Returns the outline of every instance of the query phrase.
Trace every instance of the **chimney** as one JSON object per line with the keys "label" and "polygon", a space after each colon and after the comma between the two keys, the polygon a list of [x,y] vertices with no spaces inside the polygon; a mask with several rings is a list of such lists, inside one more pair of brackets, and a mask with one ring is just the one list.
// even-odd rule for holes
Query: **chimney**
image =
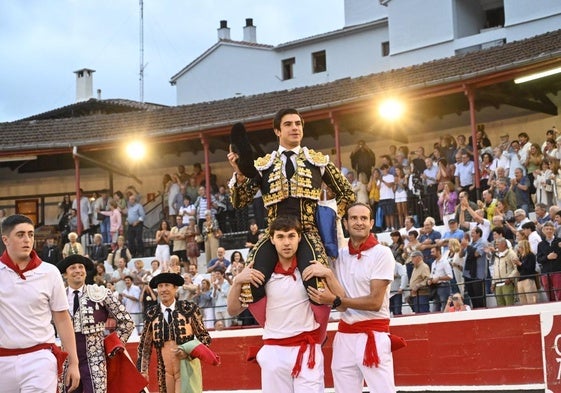
{"label": "chimney", "polygon": [[95,70],[85,68],[80,70],[74,71],[76,75],[76,102],[86,101],[93,97],[93,74]]}
{"label": "chimney", "polygon": [[243,39],[245,42],[256,43],[256,28],[253,24],[253,19],[251,18],[246,18],[246,24],[244,28],[243,29]]}
{"label": "chimney", "polygon": [[100,100],[101,100],[101,95],[102,91],[101,89],[97,89],[97,99]]}
{"label": "chimney", "polygon": [[225,20],[221,20],[220,23],[220,27],[221,28],[217,29],[218,33],[218,39],[221,40],[230,40],[230,28],[227,27],[227,21]]}

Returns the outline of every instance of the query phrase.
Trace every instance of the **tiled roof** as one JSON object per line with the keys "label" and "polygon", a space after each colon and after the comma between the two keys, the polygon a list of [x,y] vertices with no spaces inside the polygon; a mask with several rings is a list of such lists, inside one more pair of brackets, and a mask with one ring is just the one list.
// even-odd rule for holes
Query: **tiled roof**
{"label": "tiled roof", "polygon": [[322,109],[326,111],[340,108],[347,104],[364,102],[381,93],[398,90],[410,94],[435,86],[457,85],[507,70],[515,70],[525,65],[536,64],[550,60],[561,61],[561,30],[484,50],[433,61],[423,64],[357,78],[347,78],[320,85],[196,104],[145,111],[50,120],[20,121],[0,124],[2,139],[0,153],[61,148],[71,146],[97,146],[116,142],[131,134],[142,134],[149,138],[162,139],[198,138],[199,132],[210,131],[226,131],[235,121],[256,122],[270,119],[280,107],[296,107],[304,113]]}

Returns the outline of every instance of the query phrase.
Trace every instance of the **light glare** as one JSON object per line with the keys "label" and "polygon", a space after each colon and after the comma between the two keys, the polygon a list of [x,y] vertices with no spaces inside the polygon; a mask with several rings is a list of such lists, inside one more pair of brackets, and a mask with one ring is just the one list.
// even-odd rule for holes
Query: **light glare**
{"label": "light glare", "polygon": [[395,120],[401,117],[404,111],[403,104],[399,101],[395,99],[388,99],[380,104],[379,109],[379,114],[384,118],[391,121]]}
{"label": "light glare", "polygon": [[129,157],[134,160],[138,160],[142,159],[145,155],[145,146],[142,142],[136,141],[135,141],[128,144],[126,150]]}

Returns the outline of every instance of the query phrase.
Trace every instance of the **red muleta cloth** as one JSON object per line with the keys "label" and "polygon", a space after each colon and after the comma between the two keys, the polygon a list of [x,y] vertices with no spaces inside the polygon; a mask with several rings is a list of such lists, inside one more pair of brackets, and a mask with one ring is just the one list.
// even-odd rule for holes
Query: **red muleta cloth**
{"label": "red muleta cloth", "polygon": [[313,369],[315,365],[315,344],[320,344],[321,328],[308,332],[304,332],[296,336],[280,339],[264,339],[264,345],[294,346],[300,346],[295,364],[291,374],[293,378],[296,378],[299,374],[301,370],[303,357],[307,347],[310,346],[310,351],[308,361],[308,368]]}
{"label": "red muleta cloth", "polygon": [[114,331],[104,339],[105,354],[107,362],[107,393],[137,393],[143,390],[149,383],[136,368],[129,356],[124,345]]}
{"label": "red muleta cloth", "polygon": [[376,344],[373,331],[388,333],[391,343],[391,350],[392,352],[407,346],[406,341],[401,337],[389,334],[389,319],[375,319],[371,320],[361,321],[353,324],[349,324],[340,319],[338,327],[338,331],[342,333],[351,333],[349,334],[363,333],[367,335],[367,340],[364,353],[363,365],[370,367],[374,366],[378,367],[379,363],[379,358],[377,352]]}

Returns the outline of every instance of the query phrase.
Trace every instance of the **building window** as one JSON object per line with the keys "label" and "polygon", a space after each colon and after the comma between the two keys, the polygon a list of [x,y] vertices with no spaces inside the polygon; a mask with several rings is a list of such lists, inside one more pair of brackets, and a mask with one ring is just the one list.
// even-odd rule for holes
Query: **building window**
{"label": "building window", "polygon": [[503,27],[505,22],[504,7],[500,7],[498,8],[490,9],[485,11],[485,28]]}
{"label": "building window", "polygon": [[313,73],[318,73],[327,71],[326,70],[326,54],[325,49],[321,51],[312,53],[312,61]]}
{"label": "building window", "polygon": [[295,58],[290,58],[282,60],[282,70],[283,80],[287,80],[295,78],[294,77],[294,72],[293,67],[295,63]]}
{"label": "building window", "polygon": [[385,57],[389,56],[390,52],[390,45],[389,41],[384,41],[386,42],[382,42],[381,47],[382,53],[382,57]]}

